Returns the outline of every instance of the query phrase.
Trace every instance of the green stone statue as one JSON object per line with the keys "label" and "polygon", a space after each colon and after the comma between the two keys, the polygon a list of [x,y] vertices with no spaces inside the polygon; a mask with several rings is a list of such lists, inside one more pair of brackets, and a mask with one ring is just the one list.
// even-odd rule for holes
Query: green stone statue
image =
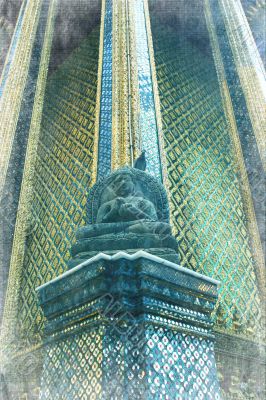
{"label": "green stone statue", "polygon": [[100,252],[104,252],[108,254],[113,254],[121,250],[126,252],[133,253],[141,249],[172,261],[178,262],[177,249],[177,243],[171,232],[171,227],[169,221],[168,199],[164,188],[158,180],[144,171],[134,168],[124,167],[117,170],[95,184],[89,193],[88,202],[88,225],[79,228],[76,235],[77,241],[72,248],[73,259],[68,263],[70,268],[93,256]]}
{"label": "green stone statue", "polygon": [[110,222],[133,221],[144,219],[154,221],[158,221],[157,213],[154,205],[150,200],[145,198],[142,192],[136,190],[136,186],[134,180],[134,176],[131,171],[125,171],[115,176],[108,189],[113,192],[114,197],[113,199],[102,204],[99,209],[97,215],[97,222],[102,223]]}

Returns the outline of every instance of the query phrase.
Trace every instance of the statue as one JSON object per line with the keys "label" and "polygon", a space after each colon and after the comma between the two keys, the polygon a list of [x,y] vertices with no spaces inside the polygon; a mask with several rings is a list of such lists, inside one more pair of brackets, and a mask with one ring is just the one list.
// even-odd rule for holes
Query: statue
{"label": "statue", "polygon": [[135,190],[134,176],[129,169],[128,171],[123,171],[114,177],[114,179],[108,189],[112,191],[114,197],[113,199],[102,204],[99,209],[97,215],[97,222],[101,223],[127,221],[134,221],[142,219],[154,221],[158,220],[157,213],[153,203],[149,199],[145,199],[142,193]]}
{"label": "statue", "polygon": [[171,227],[169,223],[169,212],[167,195],[164,188],[157,179],[142,170],[136,168],[124,167],[113,172],[108,176],[96,183],[90,191],[88,199],[88,225],[79,228],[76,235],[77,241],[71,248],[73,258],[69,263],[70,268],[101,252],[113,254],[119,251],[125,251],[129,253],[133,253],[141,249],[172,261],[178,263],[177,243],[171,232]]}

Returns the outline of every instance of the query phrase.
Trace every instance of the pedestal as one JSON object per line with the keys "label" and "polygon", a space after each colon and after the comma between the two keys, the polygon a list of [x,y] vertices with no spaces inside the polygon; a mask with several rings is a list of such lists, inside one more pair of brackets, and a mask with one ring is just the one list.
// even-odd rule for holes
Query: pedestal
{"label": "pedestal", "polygon": [[217,286],[219,282],[142,251],[130,255],[119,251],[115,256],[108,256],[102,253],[78,266],[38,288],[39,300],[47,321],[45,328],[45,357],[42,378],[41,399],[164,399],[220,399],[213,347],[213,340],[211,316],[217,297]]}

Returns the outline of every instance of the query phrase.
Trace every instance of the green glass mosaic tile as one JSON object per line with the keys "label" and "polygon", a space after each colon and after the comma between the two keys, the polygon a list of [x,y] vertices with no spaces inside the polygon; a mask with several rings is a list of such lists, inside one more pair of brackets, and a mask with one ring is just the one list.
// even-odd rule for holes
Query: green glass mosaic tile
{"label": "green glass mosaic tile", "polygon": [[42,316],[37,306],[35,288],[39,285],[62,273],[66,268],[66,263],[70,256],[69,251],[77,227],[85,223],[85,207],[88,189],[90,184],[90,174],[92,163],[93,142],[97,83],[97,73],[99,38],[99,30],[97,29],[90,34],[49,79],[46,92],[34,185],[34,194],[32,210],[32,228],[28,235],[23,277],[22,277],[19,313],[20,324],[23,328],[22,336],[30,336],[32,341],[39,341],[42,328]]}
{"label": "green glass mosaic tile", "polygon": [[218,311],[216,317],[216,326],[229,332],[251,336],[260,331],[261,318],[260,301],[254,270],[254,263],[252,259],[245,214],[238,178],[237,164],[224,114],[215,70],[212,59],[187,41],[180,37],[170,28],[162,27],[155,23],[152,27],[157,75],[166,152],[171,195],[170,202],[172,219],[179,245],[182,266],[188,267],[221,281]]}

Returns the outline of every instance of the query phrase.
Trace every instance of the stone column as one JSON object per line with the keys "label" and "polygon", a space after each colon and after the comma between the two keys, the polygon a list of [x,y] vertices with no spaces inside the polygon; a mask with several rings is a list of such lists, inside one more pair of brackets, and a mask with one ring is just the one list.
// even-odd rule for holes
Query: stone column
{"label": "stone column", "polygon": [[184,398],[205,398],[220,399],[214,355],[211,315],[217,299],[217,286],[219,282],[142,251],[132,254],[119,252],[112,256],[101,253],[43,285],[37,289],[41,306],[47,321],[45,328],[45,356],[40,399],[71,399],[75,398],[106,399],[117,398],[121,399]]}

